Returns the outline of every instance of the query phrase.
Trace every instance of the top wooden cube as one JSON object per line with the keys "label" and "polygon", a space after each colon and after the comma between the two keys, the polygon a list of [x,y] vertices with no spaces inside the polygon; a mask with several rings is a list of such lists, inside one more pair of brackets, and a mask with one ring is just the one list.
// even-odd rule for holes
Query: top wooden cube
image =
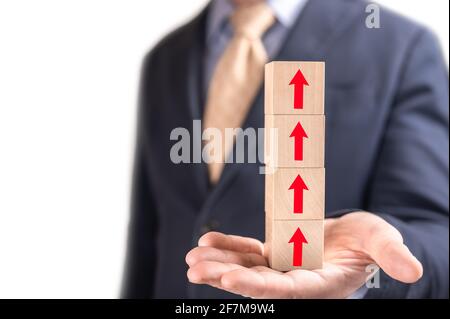
{"label": "top wooden cube", "polygon": [[324,114],[324,98],[325,62],[285,62],[277,61],[265,64],[265,114],[281,114],[285,115],[300,114],[313,114],[317,115]]}

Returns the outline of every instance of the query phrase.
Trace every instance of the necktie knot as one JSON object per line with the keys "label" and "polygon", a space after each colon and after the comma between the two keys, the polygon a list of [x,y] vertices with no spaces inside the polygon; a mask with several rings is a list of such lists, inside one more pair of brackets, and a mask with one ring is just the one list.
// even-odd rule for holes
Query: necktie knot
{"label": "necktie knot", "polygon": [[241,5],[236,8],[231,17],[231,23],[233,27],[235,35],[238,35],[246,37],[250,39],[260,39],[262,35],[266,32],[275,21],[273,13],[270,7],[266,3],[265,1],[261,1],[254,4],[245,5]]}

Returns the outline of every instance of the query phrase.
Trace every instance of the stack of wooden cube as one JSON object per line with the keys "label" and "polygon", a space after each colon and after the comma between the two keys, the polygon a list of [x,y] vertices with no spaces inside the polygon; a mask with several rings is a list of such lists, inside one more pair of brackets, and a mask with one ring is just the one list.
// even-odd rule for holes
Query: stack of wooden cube
{"label": "stack of wooden cube", "polygon": [[[270,266],[278,271],[287,271],[295,269],[322,269],[324,238],[325,187],[324,153],[325,139],[324,90],[325,68],[324,62],[271,62],[265,66],[265,117],[266,191],[265,200],[266,222],[266,241]],[[272,139],[274,131],[278,132],[275,139]]]}

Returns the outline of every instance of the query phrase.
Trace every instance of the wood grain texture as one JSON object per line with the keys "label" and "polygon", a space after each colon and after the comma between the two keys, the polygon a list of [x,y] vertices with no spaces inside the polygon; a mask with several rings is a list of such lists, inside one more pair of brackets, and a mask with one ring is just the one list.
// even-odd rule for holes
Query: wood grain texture
{"label": "wood grain texture", "polygon": [[[265,69],[265,114],[324,114],[325,62],[289,62],[277,61],[266,64]],[[291,80],[299,69],[300,69],[309,85],[304,87],[304,104],[303,109],[293,109],[294,86],[289,84]]]}
{"label": "wood grain texture", "polygon": [[[265,144],[265,162],[267,166],[288,168],[297,167],[324,167],[325,126],[325,117],[322,115],[304,115],[300,116],[284,115],[265,115],[265,128],[266,132],[265,136],[270,136],[268,130],[277,129],[277,138],[273,141],[267,137]],[[289,137],[299,121],[308,137],[303,139],[303,160],[299,161],[294,159],[294,147],[295,137]]]}
{"label": "wood grain texture", "polygon": [[[265,211],[269,213],[272,219],[276,220],[291,219],[324,219],[325,185],[325,168],[277,168],[273,174],[267,175],[265,179],[266,187]],[[295,179],[299,174],[308,189],[303,190],[303,213],[293,213],[294,209],[294,190],[289,189]]]}
{"label": "wood grain texture", "polygon": [[[278,61],[267,64],[265,68],[265,162],[267,170],[273,173],[266,175],[265,196],[266,246],[270,266],[277,271],[289,271],[295,269],[305,269],[310,270],[323,268],[325,197],[325,170],[324,166],[325,132],[324,100],[325,80],[325,62],[282,62]],[[298,227],[308,242],[301,245],[303,252],[301,266],[293,266],[294,245],[297,249],[299,244],[289,243]],[[302,214],[298,213],[299,207],[294,208],[294,190],[290,187],[298,175],[302,179],[295,188],[299,190],[303,196]],[[299,93],[303,93],[303,102],[296,105],[299,109],[294,107],[294,92],[296,86],[302,89]],[[297,139],[297,151],[300,143],[304,152],[295,152]],[[297,80],[296,85],[289,85],[295,75]],[[302,101],[301,94],[296,94],[296,101]],[[300,74],[299,69],[307,82],[307,86]],[[296,240],[304,240],[299,234]],[[275,130],[276,138],[272,137]]]}
{"label": "wood grain texture", "polygon": [[[280,271],[288,271],[296,269],[300,269],[313,270],[322,268],[323,262],[324,232],[324,220],[300,220],[296,221],[290,220],[270,220],[269,229],[272,229],[268,238],[266,238],[267,248],[269,252],[268,257],[271,268]],[[300,228],[305,237],[308,242],[303,244],[303,259],[302,266],[298,267],[293,266],[293,249],[292,245],[289,241],[295,232],[297,228]]]}

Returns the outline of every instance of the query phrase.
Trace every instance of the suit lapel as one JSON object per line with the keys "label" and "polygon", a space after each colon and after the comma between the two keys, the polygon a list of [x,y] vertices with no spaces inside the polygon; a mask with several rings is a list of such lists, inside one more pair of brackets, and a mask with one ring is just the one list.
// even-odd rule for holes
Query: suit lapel
{"label": "suit lapel", "polygon": [[[205,31],[206,27],[206,18],[209,7],[208,5],[187,27],[186,38],[186,45],[179,51],[181,52],[174,64],[180,63],[180,68],[177,68],[178,76],[174,78],[176,82],[172,85],[183,90],[179,94],[179,103],[185,103],[188,110],[188,118],[185,118],[186,128],[190,129],[193,144],[191,145],[192,157],[195,151],[198,155],[200,151],[194,145],[201,147],[201,131],[199,136],[195,136],[193,124],[193,120],[201,120],[204,100],[202,93],[202,84],[203,76],[202,72],[203,64]],[[189,170],[192,170],[193,185],[191,186],[199,190],[199,198],[201,203],[203,203],[208,194],[208,175],[206,165],[202,162],[189,164]]]}
{"label": "suit lapel", "polygon": [[358,12],[358,7],[349,2],[343,1],[315,0],[309,0],[306,4],[298,18],[296,23],[291,30],[279,54],[275,60],[283,61],[284,60],[298,60],[309,61],[325,60],[325,55],[328,51],[335,40],[339,36],[353,23]]}

